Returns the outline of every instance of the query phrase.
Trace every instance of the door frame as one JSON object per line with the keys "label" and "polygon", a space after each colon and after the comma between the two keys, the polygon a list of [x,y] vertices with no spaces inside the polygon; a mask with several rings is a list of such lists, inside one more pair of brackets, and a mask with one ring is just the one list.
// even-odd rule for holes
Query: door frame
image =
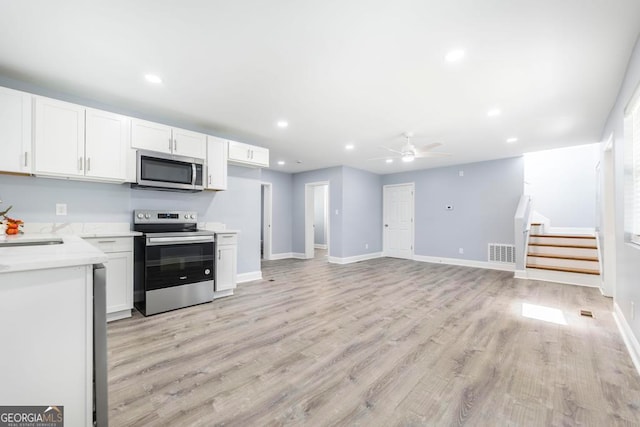
{"label": "door frame", "polygon": [[262,182],[261,185],[261,189],[263,192],[263,203],[262,207],[263,213],[263,220],[262,224],[263,234],[263,249],[262,259],[267,260],[272,260],[272,183]]}
{"label": "door frame", "polygon": [[600,178],[602,179],[601,187],[600,202],[602,205],[602,213],[601,222],[602,228],[601,233],[604,248],[601,254],[603,275],[602,276],[601,291],[604,296],[615,297],[616,289],[616,235],[615,212],[615,171],[613,146],[614,136],[612,132],[604,145],[602,153],[601,172]]}
{"label": "door frame", "polygon": [[404,183],[387,185],[383,185],[383,199],[382,226],[383,248],[383,256],[387,257],[388,255],[386,231],[385,229],[387,208],[386,190],[387,188],[407,186],[411,187],[411,214],[412,218],[411,225],[411,255],[409,259],[413,259],[415,256],[415,182]]}
{"label": "door frame", "polygon": [[[314,231],[314,223],[315,213],[314,209],[315,201],[315,187],[320,186],[326,186],[326,204],[325,208],[327,212],[329,211],[330,189],[330,181],[320,181],[318,182],[305,183],[305,207],[304,211],[305,215],[304,228],[304,237],[305,259],[313,259],[315,255],[315,251],[314,242],[315,238]],[[330,214],[325,224],[326,230],[326,235],[327,253],[328,255],[331,247],[330,242]]]}

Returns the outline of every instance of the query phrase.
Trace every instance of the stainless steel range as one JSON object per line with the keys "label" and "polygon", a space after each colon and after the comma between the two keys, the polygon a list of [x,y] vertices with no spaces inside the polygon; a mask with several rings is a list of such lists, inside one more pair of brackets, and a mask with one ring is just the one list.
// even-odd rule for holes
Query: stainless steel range
{"label": "stainless steel range", "polygon": [[135,307],[146,316],[197,304],[213,301],[214,283],[214,232],[197,230],[197,213],[189,211],[166,211],[134,210],[134,230],[144,233],[134,239],[134,299]]}

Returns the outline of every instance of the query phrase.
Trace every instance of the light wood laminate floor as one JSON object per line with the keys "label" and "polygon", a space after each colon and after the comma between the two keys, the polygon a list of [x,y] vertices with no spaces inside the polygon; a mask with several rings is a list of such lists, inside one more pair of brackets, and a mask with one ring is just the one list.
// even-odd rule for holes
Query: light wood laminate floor
{"label": "light wood laminate floor", "polygon": [[[533,281],[513,279],[512,273],[381,258],[349,265],[330,265],[321,258],[312,261],[286,260],[263,262],[263,280],[240,285],[234,297],[147,318],[137,315],[108,325],[110,426],[275,426],[279,425],[340,426],[423,426],[434,425],[507,426],[640,425],[640,381],[611,316],[612,303],[595,289]],[[567,325],[522,317],[523,303],[561,309]],[[596,319],[580,317],[579,309],[593,309]]]}

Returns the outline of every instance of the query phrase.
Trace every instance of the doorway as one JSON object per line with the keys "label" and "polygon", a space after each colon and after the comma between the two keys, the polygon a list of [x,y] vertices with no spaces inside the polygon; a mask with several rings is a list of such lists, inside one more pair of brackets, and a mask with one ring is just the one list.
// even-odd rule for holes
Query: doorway
{"label": "doorway", "polygon": [[330,224],[328,212],[329,212],[329,182],[323,182],[305,183],[305,259],[312,259],[316,256],[315,248],[326,250],[328,256],[330,244]]}
{"label": "doorway", "polygon": [[261,258],[264,260],[272,260],[272,183],[262,183],[261,186]]}
{"label": "doorway", "polygon": [[389,185],[383,186],[383,244],[384,256],[391,257],[409,259],[413,259],[414,251],[414,183],[405,183],[407,184]]}

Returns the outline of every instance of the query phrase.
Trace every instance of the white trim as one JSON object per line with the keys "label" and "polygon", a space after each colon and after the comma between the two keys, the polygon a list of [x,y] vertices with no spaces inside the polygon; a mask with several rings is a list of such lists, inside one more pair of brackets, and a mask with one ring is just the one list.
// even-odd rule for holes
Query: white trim
{"label": "white trim", "polygon": [[314,248],[317,249],[321,249],[326,250],[328,247],[328,245],[324,244],[314,244]]}
{"label": "white trim", "polygon": [[526,270],[517,270],[514,275],[514,278],[544,281],[564,284],[596,288],[600,288],[601,276],[559,271],[536,269],[531,268]]}
{"label": "white trim", "polygon": [[259,271],[255,271],[251,272],[237,274],[237,283],[243,283],[262,279],[262,273],[259,269]]}
{"label": "white trim", "polygon": [[340,264],[349,264],[353,263],[367,260],[380,258],[383,256],[382,252],[377,252],[375,253],[371,253],[342,258],[330,256],[328,258],[329,263]]}
{"label": "white trim", "polygon": [[132,310],[130,309],[126,309],[120,311],[109,313],[106,314],[106,318],[107,322],[109,322],[132,317]]}
{"label": "white trim", "polygon": [[515,271],[515,264],[511,264],[493,263],[484,261],[470,260],[454,258],[448,258],[428,256],[414,255],[413,259],[416,261],[423,262],[453,265],[471,267],[477,268],[498,270],[505,271]]}
{"label": "white trim", "polygon": [[297,259],[307,259],[305,253],[291,253],[290,256],[291,254],[290,258]]}
{"label": "white trim", "polygon": [[555,227],[551,226],[545,229],[545,234],[564,234],[585,235],[595,235],[595,228],[591,227]]}
{"label": "white trim", "polygon": [[[329,192],[330,192],[330,181],[319,181],[315,182],[305,183],[304,200],[304,243],[305,257],[302,259],[313,259],[315,255],[314,252],[314,242],[315,238],[313,225],[315,214],[314,208],[315,198],[315,187],[326,185],[326,189],[327,199],[330,200]],[[330,244],[330,218],[325,225],[325,230],[327,238],[326,242],[328,247]],[[327,209],[329,209],[328,202],[327,204]]]}
{"label": "white trim", "polygon": [[640,374],[640,344],[635,336],[623,313],[617,302],[614,302],[614,307],[613,316],[634,365],[638,373]]}
{"label": "white trim", "polygon": [[278,254],[272,254],[270,260],[280,260],[285,259],[294,258],[293,253],[280,253]]}

